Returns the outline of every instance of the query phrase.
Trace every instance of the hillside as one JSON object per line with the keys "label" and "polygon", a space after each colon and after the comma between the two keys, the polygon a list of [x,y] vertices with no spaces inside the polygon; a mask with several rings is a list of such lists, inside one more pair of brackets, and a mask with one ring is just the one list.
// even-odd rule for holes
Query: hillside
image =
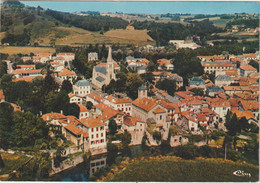
{"label": "hillside", "polygon": [[98,33],[100,32],[95,32],[87,31],[83,29],[75,27],[56,27],[52,28],[48,35],[45,35],[34,40],[34,41],[39,43],[40,45],[49,46],[52,42],[56,45],[68,45],[73,46],[77,45],[90,44],[102,43],[109,44],[117,43],[122,44],[136,44],[140,45],[151,44],[155,44],[154,40],[147,34],[147,30],[131,30],[117,29],[108,31],[103,34]]}
{"label": "hillside", "polygon": [[[126,162],[122,162],[119,166],[110,170],[114,173],[108,173],[107,177],[101,180],[110,181],[129,181],[133,182],[140,181],[151,181],[184,182],[236,182],[251,181],[255,181],[259,180],[259,167],[249,164],[229,161],[225,161],[220,159],[204,159],[200,158],[195,160],[183,160],[176,157],[151,157],[148,159],[132,160],[130,163]],[[243,176],[238,176],[234,175],[234,171],[241,170],[245,173],[250,173],[250,176],[247,175]]]}

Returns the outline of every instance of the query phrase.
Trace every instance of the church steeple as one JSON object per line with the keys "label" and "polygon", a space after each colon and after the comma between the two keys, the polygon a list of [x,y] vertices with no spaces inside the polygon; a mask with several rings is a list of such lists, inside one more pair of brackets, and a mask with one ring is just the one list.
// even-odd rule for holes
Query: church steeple
{"label": "church steeple", "polygon": [[114,61],[112,57],[112,49],[109,45],[109,50],[107,59],[107,63],[113,63]]}

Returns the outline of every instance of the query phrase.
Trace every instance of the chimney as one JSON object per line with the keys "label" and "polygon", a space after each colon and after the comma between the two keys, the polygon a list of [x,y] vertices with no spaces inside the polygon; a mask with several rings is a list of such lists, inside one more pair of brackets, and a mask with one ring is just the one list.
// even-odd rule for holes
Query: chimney
{"label": "chimney", "polygon": [[67,120],[70,125],[70,119]]}
{"label": "chimney", "polygon": [[63,114],[63,110],[61,110],[60,113]]}

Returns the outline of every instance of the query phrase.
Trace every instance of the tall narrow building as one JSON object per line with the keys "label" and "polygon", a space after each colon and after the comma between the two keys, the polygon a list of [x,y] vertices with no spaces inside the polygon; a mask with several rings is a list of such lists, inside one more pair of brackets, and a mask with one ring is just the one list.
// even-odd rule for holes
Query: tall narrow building
{"label": "tall narrow building", "polygon": [[115,61],[113,60],[112,55],[112,50],[110,46],[109,49],[107,60],[107,63],[103,63],[99,64],[93,68],[92,83],[94,85],[98,87],[98,88],[102,88],[103,85],[108,85],[112,79],[116,80],[116,78],[114,66],[117,65]]}

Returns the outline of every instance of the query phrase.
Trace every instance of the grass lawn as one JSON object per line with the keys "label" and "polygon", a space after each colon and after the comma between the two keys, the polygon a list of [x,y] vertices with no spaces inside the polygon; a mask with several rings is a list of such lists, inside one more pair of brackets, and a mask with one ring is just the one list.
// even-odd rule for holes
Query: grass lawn
{"label": "grass lawn", "polygon": [[[117,172],[104,181],[158,181],[181,182],[192,181],[199,182],[203,181],[216,182],[232,181],[232,182],[255,181],[259,181],[259,168],[260,167],[245,163],[238,163],[230,161],[226,161],[219,159],[209,160],[205,159],[189,160],[175,160],[170,157],[162,158],[139,161],[141,160],[128,164],[125,168]],[[238,170],[240,170],[251,174],[251,177],[247,176],[236,176],[232,173]]]}
{"label": "grass lawn", "polygon": [[31,52],[35,54],[39,52],[46,52],[55,53],[55,49],[54,48],[42,47],[37,47],[21,46],[1,46],[0,49],[0,53],[5,53],[10,55],[15,54],[20,54],[18,53],[25,54],[30,54]]}
{"label": "grass lawn", "polygon": [[7,174],[18,168],[23,164],[31,158],[28,157],[23,155],[13,154],[5,153],[1,153],[2,158],[4,162],[5,167],[0,171],[0,175]]}

